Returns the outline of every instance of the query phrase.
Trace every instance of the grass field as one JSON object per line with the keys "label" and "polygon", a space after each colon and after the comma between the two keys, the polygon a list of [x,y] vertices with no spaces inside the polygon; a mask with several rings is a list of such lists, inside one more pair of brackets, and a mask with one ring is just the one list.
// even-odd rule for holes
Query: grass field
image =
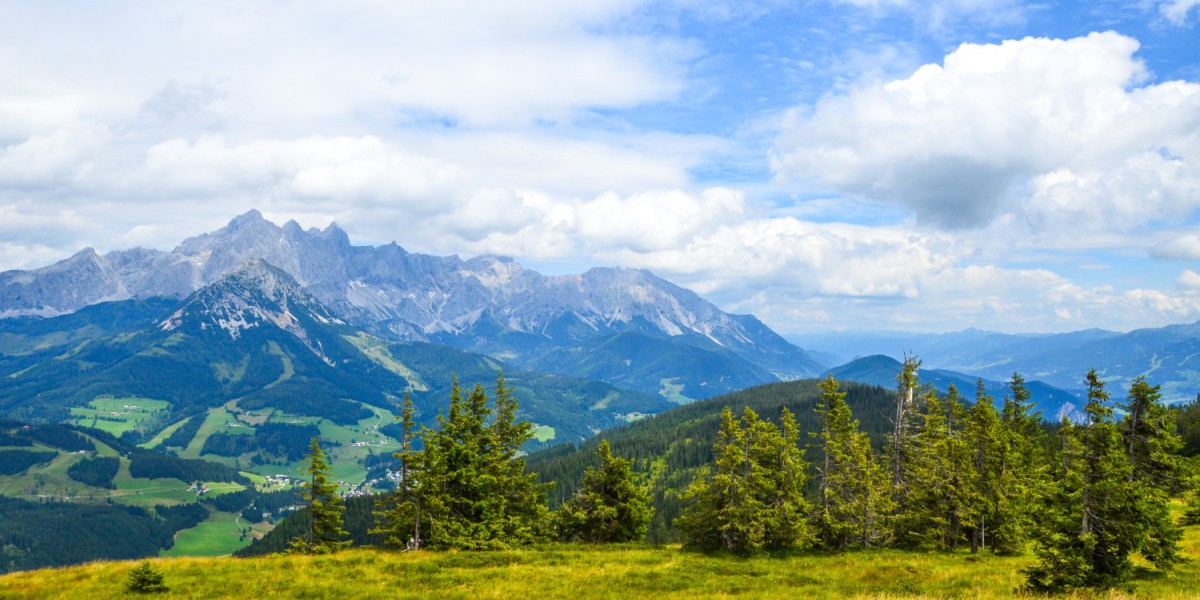
{"label": "grass field", "polygon": [[[31,466],[24,473],[0,478],[0,495],[21,497],[25,499],[50,498],[56,499],[107,496],[108,492],[91,487],[70,478],[67,474],[68,468],[85,456],[59,450],[59,455],[49,462]],[[32,449],[41,451],[55,450],[37,443]]]}
{"label": "grass field", "polygon": [[532,429],[533,438],[540,442],[547,442],[556,439],[556,431],[553,427],[541,425],[543,426],[537,426]]}
{"label": "grass field", "polygon": [[189,484],[173,478],[151,479],[123,479],[119,477],[114,479],[116,490],[112,491],[112,496],[116,501],[127,505],[147,507],[152,507],[156,504],[172,505],[192,502],[196,501],[196,493],[188,490]]}
{"label": "grass field", "polygon": [[[885,550],[835,554],[805,553],[743,557],[685,552],[673,547],[553,545],[535,549],[483,552],[445,552],[391,553],[361,549],[318,557],[277,556],[253,559],[187,558],[153,561],[172,590],[161,598],[301,597],[306,598],[536,598],[540,600],[610,598],[964,598],[983,599],[1020,597],[1021,571],[1032,558],[973,557],[965,553],[919,553]],[[50,571],[33,571],[0,577],[0,598],[118,598],[128,572],[137,564],[129,561],[91,564]],[[1167,575],[1146,572],[1128,590],[1071,595],[1067,598],[1196,598],[1200,591],[1200,571],[1194,561]]]}
{"label": "grass field", "polygon": [[87,407],[77,407],[70,410],[76,424],[103,430],[117,436],[136,428],[144,421],[150,418],[156,413],[169,408],[169,403],[165,401],[136,397],[125,397],[119,398],[106,397],[93,399]]}
{"label": "grass field", "polygon": [[173,557],[190,556],[205,557],[226,556],[237,550],[250,544],[253,538],[249,535],[242,539],[241,529],[246,528],[255,529],[250,524],[240,520],[238,514],[223,512],[213,512],[208,519],[193,528],[179,532],[176,537],[174,546],[169,550],[162,552],[163,556]]}

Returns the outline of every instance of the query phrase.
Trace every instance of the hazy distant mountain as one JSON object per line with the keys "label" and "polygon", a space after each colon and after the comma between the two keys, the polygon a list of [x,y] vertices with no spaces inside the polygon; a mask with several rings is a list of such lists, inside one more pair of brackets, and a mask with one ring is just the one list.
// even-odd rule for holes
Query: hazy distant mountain
{"label": "hazy distant mountain", "polygon": [[[395,244],[376,247],[353,246],[338,226],[305,230],[292,221],[279,228],[254,210],[232,220],[225,228],[186,240],[171,252],[135,249],[100,255],[89,249],[41,270],[0,272],[0,316],[63,315],[103,301],[163,296],[179,299],[213,282],[248,260],[261,259],[289,274],[338,318],[388,339],[437,342],[502,358],[514,365],[572,375],[603,371],[578,355],[618,334],[637,333],[651,345],[672,344],[676,360],[658,362],[662,370],[623,382],[652,393],[676,380],[686,398],[708,397],[748,384],[813,375],[824,367],[750,315],[728,315],[695,294],[642,270],[596,268],[579,275],[545,276],[501,257],[484,256],[466,260],[409,253]],[[646,352],[636,344],[626,344],[623,356],[610,344],[603,361],[623,361]]]}
{"label": "hazy distant mountain", "polygon": [[943,334],[920,334],[889,332],[860,332],[797,336],[797,340],[819,355],[844,360],[880,353],[900,360],[906,352],[918,355],[926,366],[943,368],[995,380],[1007,380],[1015,372],[1063,390],[1082,390],[1084,374],[1093,367],[1108,381],[1115,396],[1122,394],[1134,377],[1144,374],[1152,384],[1162,384],[1164,397],[1173,402],[1193,398],[1200,390],[1200,323],[1134,330],[1126,333],[1094,329],[1058,334],[1009,334],[972,330]]}
{"label": "hazy distant mountain", "polygon": [[[178,303],[119,302],[52,319],[11,321],[0,366],[0,417],[67,420],[72,407],[84,406],[99,396],[150,398],[170,402],[170,409],[150,434],[186,416],[223,406],[243,411],[277,410],[287,414],[324,418],[338,424],[353,425],[372,414],[370,406],[393,410],[401,393],[412,392],[422,421],[430,423],[448,397],[453,374],[466,386],[494,383],[497,370],[504,369],[528,420],[556,429],[558,440],[583,439],[595,431],[625,422],[632,415],[658,412],[670,405],[659,396],[626,391],[599,382],[521,371],[490,358],[432,344],[384,341],[344,322],[286,273],[262,260],[250,260]],[[128,328],[82,324],[83,319],[126,313]]]}
{"label": "hazy distant mountain", "polygon": [[[892,389],[897,388],[897,377],[902,367],[901,361],[883,355],[875,355],[860,358],[829,370],[823,376],[831,375],[840,380],[864,383]],[[1026,387],[1030,392],[1036,409],[1040,411],[1045,419],[1056,421],[1065,416],[1075,417],[1077,406],[1083,404],[1074,393],[1059,389],[1040,381],[1026,379]],[[968,401],[975,401],[978,377],[943,369],[919,369],[918,374],[921,383],[931,385],[944,394],[952,384],[958,389],[960,395]],[[1001,406],[1004,398],[1011,395],[1011,388],[1007,380],[999,381],[984,379],[985,392],[993,398],[997,406]]]}

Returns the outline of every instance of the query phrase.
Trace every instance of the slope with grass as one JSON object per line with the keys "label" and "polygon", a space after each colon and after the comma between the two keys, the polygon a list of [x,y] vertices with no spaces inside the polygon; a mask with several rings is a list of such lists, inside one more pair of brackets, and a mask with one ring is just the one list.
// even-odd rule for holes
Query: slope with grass
{"label": "slope with grass", "polygon": [[[832,554],[798,553],[744,557],[683,552],[674,547],[553,545],[531,549],[482,552],[437,552],[391,553],[368,549],[354,549],[326,556],[272,556],[242,559],[164,559],[151,561],[171,590],[160,598],[222,598],[289,597],[355,599],[381,598],[530,598],[549,599],[660,598],[967,598],[984,599],[1020,597],[1021,569],[1031,563],[1031,557],[974,557],[965,553],[912,553],[889,549]],[[98,563],[60,569],[18,573],[0,577],[0,596],[27,599],[85,599],[119,597],[134,561]],[[1187,531],[1185,555],[1192,559],[1170,575],[1142,570],[1126,592],[1072,595],[1067,598],[1139,598],[1176,599],[1195,598],[1200,579],[1200,534],[1194,526]]]}

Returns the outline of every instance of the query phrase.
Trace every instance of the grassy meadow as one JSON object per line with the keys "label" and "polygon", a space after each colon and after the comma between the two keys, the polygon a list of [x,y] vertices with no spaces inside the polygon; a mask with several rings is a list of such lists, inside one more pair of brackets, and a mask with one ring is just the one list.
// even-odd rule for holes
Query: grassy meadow
{"label": "grassy meadow", "polygon": [[119,436],[136,428],[143,422],[169,407],[169,403],[165,401],[138,397],[97,397],[86,407],[78,407],[70,409],[73,420],[76,424],[103,430],[115,436]]}
{"label": "grassy meadow", "polygon": [[[530,598],[547,599],[706,598],[992,598],[1037,597],[1021,593],[1022,569],[1033,562],[1033,557],[973,556],[966,552],[941,553],[876,550],[832,554],[809,552],[744,557],[683,552],[676,547],[552,545],[529,549],[483,552],[436,552],[396,553],[359,548],[327,556],[274,556],[250,559],[218,558],[177,558],[152,560],[171,590],[161,598],[279,597],[356,599],[379,598]],[[89,599],[121,597],[127,575],[137,561],[98,563],[0,576],[0,598]],[[1165,574],[1144,567],[1128,589],[1060,596],[1067,598],[1200,599],[1200,528],[1190,527],[1183,547],[1187,562]]]}

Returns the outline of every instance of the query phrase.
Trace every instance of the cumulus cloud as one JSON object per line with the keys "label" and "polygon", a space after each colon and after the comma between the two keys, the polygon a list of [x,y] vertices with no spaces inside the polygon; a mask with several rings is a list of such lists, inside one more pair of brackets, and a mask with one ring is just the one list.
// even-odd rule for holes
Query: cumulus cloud
{"label": "cumulus cloud", "polygon": [[1189,290],[1200,291],[1200,273],[1191,269],[1185,269],[1176,280],[1178,285],[1182,289]]}
{"label": "cumulus cloud", "polygon": [[[821,63],[819,80],[835,91],[823,100],[789,112],[772,157],[778,181],[801,182],[783,189],[758,180],[731,185],[707,174],[729,166],[723,157],[759,163],[762,128],[779,121],[756,112],[745,134],[668,121],[662,113],[711,110],[693,77],[714,77],[713,86],[729,85],[713,67],[730,56],[708,56],[686,27],[642,20],[703,21],[704,36],[737,15],[762,16],[777,3],[621,0],[403,3],[361,0],[349,7],[310,2],[134,2],[47,12],[36,3],[10,3],[0,8],[0,235],[0,268],[38,267],[90,244],[102,251],[140,245],[166,249],[254,207],[272,219],[322,227],[336,220],[358,245],[396,241],[411,250],[436,254],[503,254],[573,272],[596,264],[644,267],[704,294],[730,310],[755,313],[780,329],[891,326],[941,330],[969,323],[1009,331],[1170,322],[1196,313],[1190,270],[1181,275],[1175,293],[1081,286],[1047,268],[1009,268],[1014,230],[1037,250],[1074,244],[1130,247],[1147,221],[1189,224],[1200,197],[1197,84],[1154,81],[1135,57],[1137,41],[1109,32],[1071,40],[1026,39],[994,45],[963,45],[938,65],[921,66],[922,43],[872,37],[871,48],[770,58]],[[870,18],[905,15],[937,36],[966,22],[1010,23],[1022,18],[1021,5],[1009,0],[834,0]],[[1185,236],[1153,248],[1156,258],[1200,258],[1200,238]],[[746,90],[746,109],[722,104],[721,111],[777,110]],[[1185,18],[1194,3],[1174,3]],[[784,55],[788,44],[764,40]]]}
{"label": "cumulus cloud", "polygon": [[789,112],[771,162],[778,176],[868,198],[903,203],[923,222],[952,229],[985,225],[1004,211],[1013,211],[1033,225],[1060,226],[1100,199],[1119,209],[1122,225],[1176,216],[1200,205],[1197,165],[1200,148],[1200,85],[1186,82],[1143,84],[1148,76],[1142,63],[1133,57],[1139,42],[1115,33],[1097,33],[1069,40],[1029,38],[992,45],[963,44],[940,64],[924,65],[908,78],[860,87]]}

